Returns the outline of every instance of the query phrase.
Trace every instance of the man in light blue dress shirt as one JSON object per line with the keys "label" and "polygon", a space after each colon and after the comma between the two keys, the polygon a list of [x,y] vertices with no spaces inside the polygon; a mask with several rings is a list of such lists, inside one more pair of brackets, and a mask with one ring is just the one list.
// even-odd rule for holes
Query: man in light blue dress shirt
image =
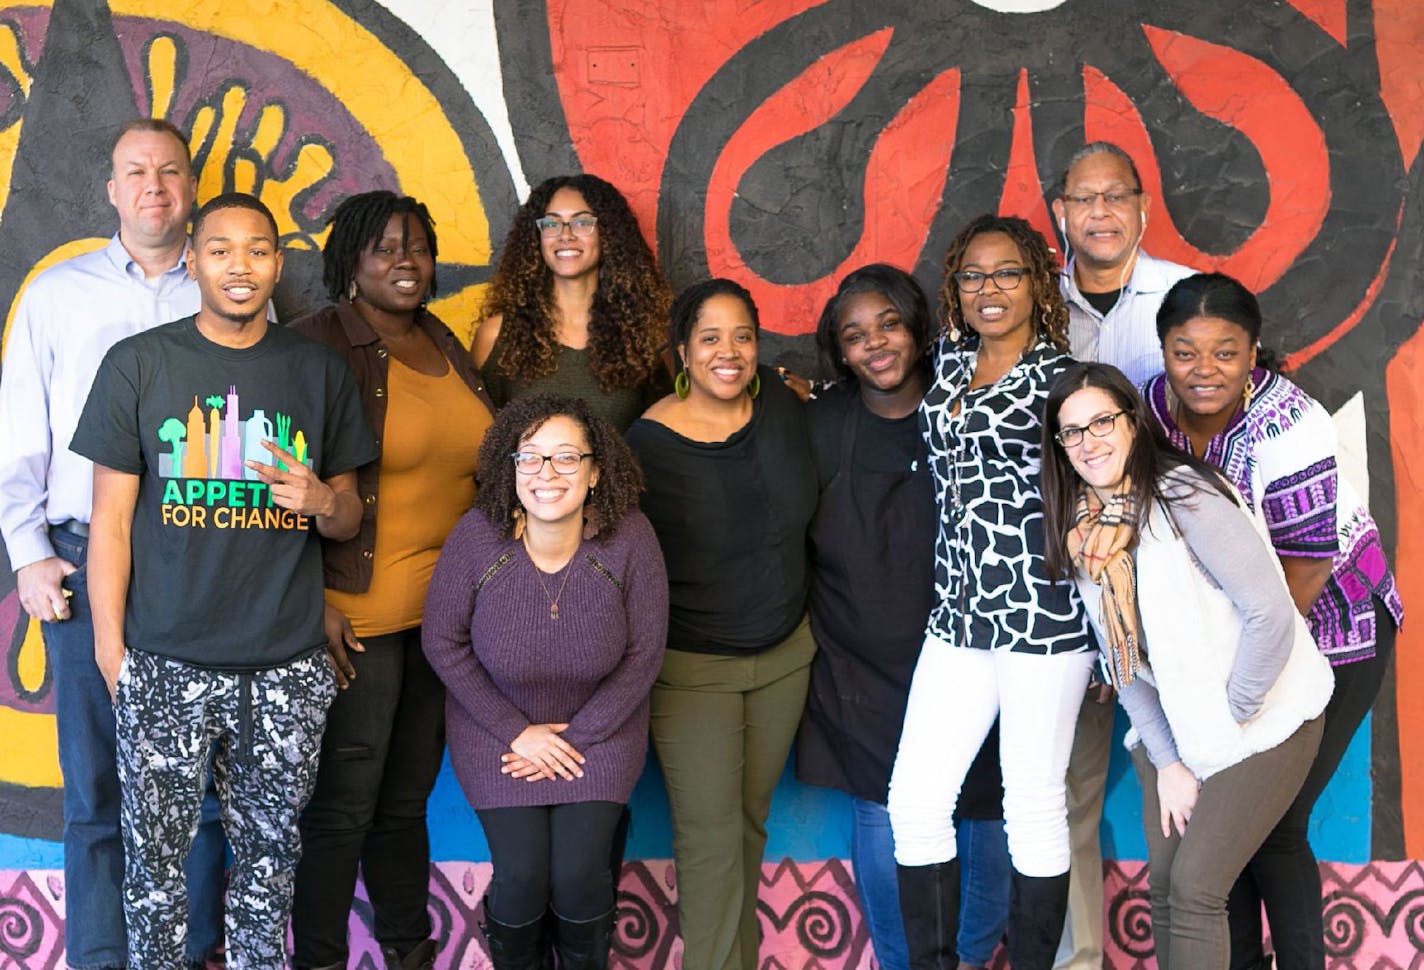
{"label": "man in light blue dress shirt", "polygon": [[[194,313],[199,307],[198,285],[187,274],[186,230],[197,190],[185,134],[166,121],[143,118],[123,124],[114,143],[108,196],[119,216],[119,231],[103,248],[65,260],[37,275],[24,290],[15,312],[0,376],[0,526],[24,611],[41,622],[55,694],[59,757],[64,779],[64,855],[66,898],[66,963],[75,970],[124,967],[127,949],[121,891],[123,868],[114,720],[109,693],[95,663],[85,564],[92,495],[92,463],[67,449],[101,360],[113,344],[130,335]],[[187,866],[189,901],[189,964],[197,966],[221,944],[225,841],[210,797]]]}
{"label": "man in light blue dress shirt", "polygon": [[[1120,147],[1105,141],[1087,144],[1071,157],[1052,208],[1070,256],[1060,283],[1069,311],[1070,352],[1076,359],[1116,365],[1138,387],[1163,369],[1163,358],[1154,320],[1165,294],[1175,282],[1195,272],[1191,268],[1151,257],[1140,248],[1152,201],[1131,158]],[[1072,845],[1069,915],[1065,940],[1054,970],[1099,970],[1103,965],[1103,880],[1099,834],[1116,704],[1108,687],[1092,685],[1080,711],[1068,775],[1069,826]]]}

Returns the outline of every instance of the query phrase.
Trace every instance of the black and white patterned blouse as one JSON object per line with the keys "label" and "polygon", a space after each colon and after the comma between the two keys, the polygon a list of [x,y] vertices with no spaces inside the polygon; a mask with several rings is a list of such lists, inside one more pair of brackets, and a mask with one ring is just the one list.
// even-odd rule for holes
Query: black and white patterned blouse
{"label": "black and white patterned blouse", "polygon": [[941,517],[935,548],[936,605],[929,616],[927,632],[953,646],[1047,654],[1087,650],[1090,645],[1083,608],[1072,583],[1051,584],[1043,568],[1043,517],[1038,485],[1041,451],[1041,415],[1050,385],[1072,358],[1044,342],[1035,346],[996,383],[968,391],[978,353],[941,339],[936,351],[936,375],[920,409]]}

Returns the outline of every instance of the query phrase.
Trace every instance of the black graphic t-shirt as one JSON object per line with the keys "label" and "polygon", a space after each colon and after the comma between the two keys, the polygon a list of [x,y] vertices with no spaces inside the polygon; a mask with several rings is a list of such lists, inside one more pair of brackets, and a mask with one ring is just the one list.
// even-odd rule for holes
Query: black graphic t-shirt
{"label": "black graphic t-shirt", "polygon": [[330,349],[292,331],[273,325],[256,345],[238,350],[207,341],[190,317],[120,341],[108,352],[101,366],[69,447],[98,464],[141,477],[132,533],[133,562],[125,619],[126,645],[209,669],[250,670],[280,666],[323,645],[321,552],[312,520],[273,503],[268,486],[243,464],[246,459],[275,463],[261,441],[272,441],[325,478],[356,468],[378,456],[348,364]]}

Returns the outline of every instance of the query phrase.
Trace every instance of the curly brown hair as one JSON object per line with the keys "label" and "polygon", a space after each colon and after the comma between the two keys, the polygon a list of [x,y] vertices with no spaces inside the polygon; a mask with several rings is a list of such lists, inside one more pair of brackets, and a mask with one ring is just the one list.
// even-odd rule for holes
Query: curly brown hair
{"label": "curly brown hair", "polygon": [[483,310],[483,316],[502,315],[500,368],[508,375],[526,380],[552,375],[557,367],[558,346],[554,316],[552,272],[544,262],[536,220],[544,216],[553,194],[566,186],[579,192],[596,218],[601,248],[598,283],[590,313],[588,350],[590,368],[603,391],[646,384],[662,366],[663,334],[672,294],[625,198],[612,184],[592,174],[551,177],[537,186],[517,212],[507,234]]}
{"label": "curly brown hair", "polygon": [[564,415],[580,426],[588,439],[594,465],[599,469],[598,485],[585,500],[585,513],[597,524],[600,537],[611,534],[625,515],[637,506],[643,483],[642,471],[627,443],[607,421],[597,416],[583,399],[547,394],[537,394],[515,400],[504,407],[484,437],[480,450],[475,507],[500,529],[501,538],[512,537],[515,511],[521,508],[516,492],[516,472],[512,456],[523,443],[551,418]]}
{"label": "curly brown hair", "polygon": [[977,341],[977,335],[965,324],[958,285],[951,275],[959,269],[966,250],[976,237],[988,233],[1003,233],[1014,242],[1027,269],[1033,298],[1032,325],[1034,329],[1034,342],[1046,341],[1062,352],[1069,350],[1068,333],[1069,314],[1059,286],[1060,274],[1052,251],[1043,236],[1023,219],[989,213],[975,218],[958,233],[947,249],[944,264],[944,279],[939,293],[941,328],[959,330],[959,346],[967,346]]}

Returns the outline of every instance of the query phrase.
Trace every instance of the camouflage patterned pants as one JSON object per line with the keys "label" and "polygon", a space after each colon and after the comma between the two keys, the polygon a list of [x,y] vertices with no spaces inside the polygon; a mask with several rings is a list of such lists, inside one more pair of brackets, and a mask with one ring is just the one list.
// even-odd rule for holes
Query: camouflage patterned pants
{"label": "camouflage patterned pants", "polygon": [[130,649],[120,672],[115,709],[125,857],[124,903],[129,937],[129,966],[153,970],[182,970],[187,907],[182,865],[196,832],[210,749],[216,749],[213,774],[221,804],[222,821],[234,855],[228,887],[226,923],[227,958],[229,970],[280,970],[285,964],[285,939],[300,844],[297,821],[313,787],[327,711],[336,689],[323,653],[281,667],[241,674],[212,671]]}

